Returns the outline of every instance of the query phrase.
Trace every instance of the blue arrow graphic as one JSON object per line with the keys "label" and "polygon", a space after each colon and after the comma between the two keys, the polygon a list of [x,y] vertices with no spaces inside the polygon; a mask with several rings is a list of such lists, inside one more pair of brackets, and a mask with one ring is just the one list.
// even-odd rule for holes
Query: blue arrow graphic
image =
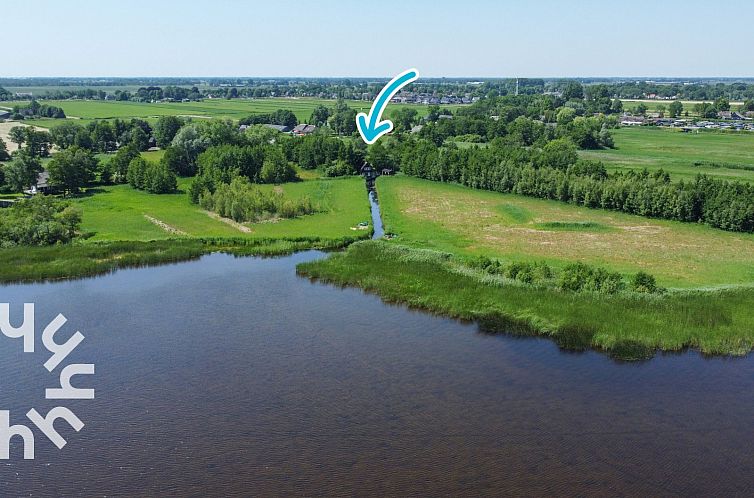
{"label": "blue arrow graphic", "polygon": [[363,140],[368,144],[372,144],[378,140],[381,136],[389,132],[393,129],[393,123],[389,120],[380,121],[381,116],[387,104],[398,91],[405,86],[418,79],[419,75],[417,70],[412,68],[403,72],[394,78],[381,90],[372,106],[368,115],[362,112],[357,114],[356,118],[357,126]]}

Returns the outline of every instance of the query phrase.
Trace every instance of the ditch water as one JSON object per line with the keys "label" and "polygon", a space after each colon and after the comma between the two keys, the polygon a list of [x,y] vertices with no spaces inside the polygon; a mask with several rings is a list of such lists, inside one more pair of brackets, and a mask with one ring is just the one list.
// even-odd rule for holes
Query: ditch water
{"label": "ditch water", "polygon": [[295,275],[296,263],[326,256],[316,251],[274,259],[242,258],[216,254],[180,264],[122,271],[102,277],[63,282],[0,287],[0,302],[11,302],[11,316],[20,319],[22,302],[36,302],[38,351],[22,355],[19,340],[0,337],[0,408],[11,411],[11,423],[28,423],[23,415],[33,407],[43,414],[61,402],[44,401],[44,390],[57,380],[41,366],[48,356],[38,339],[42,328],[59,312],[69,319],[58,342],[77,329],[86,336],[69,361],[96,364],[96,376],[74,377],[74,385],[96,388],[96,399],[64,402],[87,425],[77,434],[62,421],[56,425],[69,444],[59,451],[37,430],[36,460],[22,461],[20,443],[14,439],[10,461],[0,461],[0,496],[198,496],[386,495],[390,496],[537,495],[750,496],[754,490],[754,357],[707,359],[693,352],[661,356],[642,363],[619,363],[600,353],[565,353],[549,340],[484,334],[476,326],[391,305],[358,290],[313,283]]}

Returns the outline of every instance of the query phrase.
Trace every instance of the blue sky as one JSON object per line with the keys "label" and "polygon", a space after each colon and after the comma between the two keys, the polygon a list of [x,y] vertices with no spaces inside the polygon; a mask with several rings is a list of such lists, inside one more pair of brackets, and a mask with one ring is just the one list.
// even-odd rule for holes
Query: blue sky
{"label": "blue sky", "polygon": [[381,1],[310,0],[306,1],[143,1],[36,0],[7,2],[0,8],[3,48],[0,76],[390,76],[410,67],[418,68],[423,76],[536,77],[561,76],[754,76],[754,44],[749,26],[754,18],[754,2],[741,1],[654,0],[590,1],[549,0]]}

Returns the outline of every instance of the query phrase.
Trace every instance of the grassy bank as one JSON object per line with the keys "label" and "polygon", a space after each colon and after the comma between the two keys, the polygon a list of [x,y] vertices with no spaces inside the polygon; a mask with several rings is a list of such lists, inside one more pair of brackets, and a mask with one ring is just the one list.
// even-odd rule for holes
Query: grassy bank
{"label": "grassy bank", "polygon": [[189,238],[146,241],[119,241],[75,244],[41,247],[21,247],[0,249],[0,283],[46,281],[93,276],[107,273],[119,269],[171,263],[190,260],[212,252],[223,252],[240,256],[277,256],[310,249],[331,250],[345,247],[354,242],[356,238],[281,237],[277,238]]}
{"label": "grassy bank", "polygon": [[559,202],[479,190],[404,176],[380,177],[377,183],[385,230],[398,234],[397,242],[414,247],[435,249],[468,256],[485,256],[512,261],[544,261],[556,267],[578,261],[607,268],[626,274],[646,271],[656,276],[660,284],[667,287],[696,287],[754,283],[754,235],[721,231],[697,224],[652,219],[610,211],[580,207]]}
{"label": "grassy bank", "polygon": [[754,289],[743,288],[711,291],[676,291],[663,296],[631,294],[610,296],[588,293],[573,293],[519,284],[471,270],[458,259],[446,253],[410,248],[381,241],[363,241],[350,246],[346,251],[322,260],[300,264],[297,272],[311,278],[346,286],[356,286],[377,294],[387,301],[400,303],[452,317],[478,321],[484,331],[550,336],[563,348],[577,350],[592,348],[603,350],[615,357],[630,360],[651,357],[656,350],[676,351],[688,347],[712,354],[744,355],[754,347],[754,316],[750,312]]}
{"label": "grassy bank", "polygon": [[294,199],[306,196],[322,208],[322,212],[295,218],[243,224],[224,219],[191,203],[185,191],[193,179],[180,179],[178,193],[157,195],[134,189],[128,185],[117,185],[94,188],[79,196],[68,199],[82,210],[81,237],[71,244],[42,247],[15,247],[0,249],[0,283],[77,278],[105,273],[115,269],[188,260],[213,251],[221,251],[241,255],[279,255],[307,249],[332,249],[344,247],[356,240],[370,237],[372,230],[356,230],[358,223],[371,219],[363,178],[352,178],[325,180],[315,179],[281,185],[260,185],[262,190],[281,189],[287,198]]}

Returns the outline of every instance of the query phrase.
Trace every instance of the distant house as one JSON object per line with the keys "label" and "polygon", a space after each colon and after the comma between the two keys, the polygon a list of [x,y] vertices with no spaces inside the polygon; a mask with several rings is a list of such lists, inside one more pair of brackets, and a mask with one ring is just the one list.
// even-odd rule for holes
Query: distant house
{"label": "distant house", "polygon": [[646,121],[644,117],[638,116],[624,116],[621,120],[620,124],[624,126],[634,126],[643,125]]}
{"label": "distant house", "polygon": [[6,120],[11,118],[11,113],[8,111],[0,110],[0,120]]}
{"label": "distant house", "polygon": [[732,115],[731,111],[719,111],[718,113],[718,117],[722,119],[731,119]]}
{"label": "distant house", "polygon": [[30,195],[35,195],[39,193],[45,194],[51,192],[52,188],[49,184],[49,174],[47,171],[43,171],[38,175],[36,184],[31,186],[29,189],[23,192]]}
{"label": "distant house", "polygon": [[267,127],[273,129],[282,133],[287,133],[291,131],[291,127],[283,125],[271,124],[265,124],[263,125]]}
{"label": "distant house", "polygon": [[418,133],[423,129],[423,125],[414,125],[416,126],[412,127],[411,132],[413,134]]}
{"label": "distant house", "polygon": [[453,115],[446,114],[442,114],[438,116],[438,119],[453,119]]}
{"label": "distant house", "polygon": [[292,131],[294,135],[301,136],[309,135],[315,131],[317,127],[315,125],[305,124],[300,124],[294,127]]}

